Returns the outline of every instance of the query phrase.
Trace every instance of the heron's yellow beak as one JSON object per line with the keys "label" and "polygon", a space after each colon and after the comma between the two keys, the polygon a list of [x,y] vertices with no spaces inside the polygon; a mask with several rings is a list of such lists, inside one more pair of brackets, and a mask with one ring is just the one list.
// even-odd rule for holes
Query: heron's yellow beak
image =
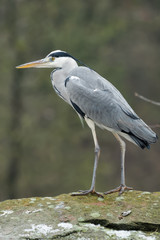
{"label": "heron's yellow beak", "polygon": [[44,59],[39,60],[27,63],[17,66],[15,67],[19,69],[24,68],[45,68],[49,67],[50,63],[49,59],[48,58],[44,58]]}

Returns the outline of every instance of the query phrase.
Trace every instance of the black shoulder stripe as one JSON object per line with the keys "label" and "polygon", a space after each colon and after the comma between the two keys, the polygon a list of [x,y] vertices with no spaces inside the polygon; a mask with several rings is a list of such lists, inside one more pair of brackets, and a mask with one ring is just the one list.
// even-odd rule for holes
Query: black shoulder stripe
{"label": "black shoulder stripe", "polygon": [[69,76],[68,79],[67,77],[64,84],[66,88],[68,81],[69,83],[70,78]]}
{"label": "black shoulder stripe", "polygon": [[85,113],[73,102],[71,100],[72,105],[76,111],[76,112],[80,114],[83,119],[85,117]]}

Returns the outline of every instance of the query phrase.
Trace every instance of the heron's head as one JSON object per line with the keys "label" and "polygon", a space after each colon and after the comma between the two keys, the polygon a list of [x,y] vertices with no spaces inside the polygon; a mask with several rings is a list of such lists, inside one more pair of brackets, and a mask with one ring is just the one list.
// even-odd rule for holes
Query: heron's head
{"label": "heron's head", "polygon": [[35,61],[23,64],[16,67],[17,68],[62,68],[67,65],[71,67],[72,66],[77,66],[76,59],[66,52],[65,51],[57,50],[55,51],[53,51],[46,56],[45,58]]}

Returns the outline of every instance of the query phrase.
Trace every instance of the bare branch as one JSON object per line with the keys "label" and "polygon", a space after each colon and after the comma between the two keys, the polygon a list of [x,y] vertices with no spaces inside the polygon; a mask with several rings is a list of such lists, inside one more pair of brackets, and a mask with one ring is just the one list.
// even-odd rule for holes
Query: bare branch
{"label": "bare branch", "polygon": [[139,95],[139,94],[135,92],[135,96],[138,97],[143,100],[158,106],[160,106],[160,102],[158,102],[154,101],[142,96],[143,95]]}
{"label": "bare branch", "polygon": [[160,124],[156,124],[154,125],[148,125],[152,128],[160,128]]}

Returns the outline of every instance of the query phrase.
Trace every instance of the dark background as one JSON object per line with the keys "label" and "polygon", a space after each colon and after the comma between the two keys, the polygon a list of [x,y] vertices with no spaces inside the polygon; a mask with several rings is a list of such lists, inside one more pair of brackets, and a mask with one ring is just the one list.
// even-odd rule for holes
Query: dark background
{"label": "dark background", "polygon": [[[0,10],[0,104],[0,200],[33,196],[53,196],[82,189],[88,189],[90,186],[93,166],[94,146],[90,130],[85,124],[84,130],[77,116],[71,108],[56,95],[51,86],[50,77],[51,69],[33,69],[17,70],[14,66],[27,62],[45,57],[51,51],[60,49],[68,52],[85,63],[113,83],[121,92],[139,116],[143,118],[149,125],[160,124],[160,111],[159,107],[136,98],[133,93],[137,92],[156,101],[160,101],[160,14],[160,1],[152,0],[131,1],[95,0],[64,0],[36,0],[32,1],[22,0],[0,0]],[[151,151],[143,150],[127,142],[126,163],[126,184],[139,190],[154,191],[160,191],[160,147],[159,142],[151,146]],[[101,155],[97,173],[96,187],[98,191],[106,191],[118,186],[120,182],[120,148],[118,143],[111,133],[97,129],[98,137],[101,148]],[[159,128],[153,128],[159,134]]]}

